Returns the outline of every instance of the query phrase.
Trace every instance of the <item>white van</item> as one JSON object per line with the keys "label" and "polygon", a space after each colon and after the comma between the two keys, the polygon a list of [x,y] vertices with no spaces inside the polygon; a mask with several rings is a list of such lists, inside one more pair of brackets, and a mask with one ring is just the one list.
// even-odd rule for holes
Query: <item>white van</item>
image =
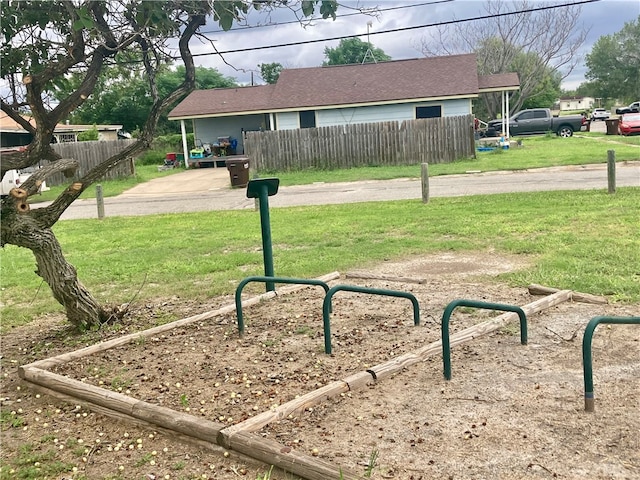
{"label": "white van", "polygon": [[[2,179],[0,189],[0,196],[7,196],[12,188],[19,188],[29,177],[34,170],[32,166],[30,169],[16,170],[10,170],[5,173]],[[44,180],[40,188],[38,193],[49,190]]]}

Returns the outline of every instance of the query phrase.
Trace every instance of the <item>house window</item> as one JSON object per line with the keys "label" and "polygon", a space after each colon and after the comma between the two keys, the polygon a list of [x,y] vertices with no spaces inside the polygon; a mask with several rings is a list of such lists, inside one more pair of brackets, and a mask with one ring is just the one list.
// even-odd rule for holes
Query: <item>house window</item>
{"label": "house window", "polygon": [[75,133],[64,133],[62,134],[58,134],[57,136],[59,144],[60,143],[70,143],[75,142],[77,141]]}
{"label": "house window", "polygon": [[416,119],[433,118],[437,118],[442,117],[442,108],[439,104],[438,106],[426,106],[416,107]]}
{"label": "house window", "polygon": [[313,109],[308,111],[300,111],[299,114],[300,128],[316,128],[316,123],[315,112]]}

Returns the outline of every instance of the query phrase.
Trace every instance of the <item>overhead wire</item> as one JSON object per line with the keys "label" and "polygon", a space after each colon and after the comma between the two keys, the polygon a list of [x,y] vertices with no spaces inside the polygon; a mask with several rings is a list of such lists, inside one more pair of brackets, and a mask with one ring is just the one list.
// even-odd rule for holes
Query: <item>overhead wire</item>
{"label": "overhead wire", "polygon": [[[373,9],[363,9],[357,12],[337,15],[337,18],[342,18],[360,15],[375,15],[379,13],[409,8],[413,8],[438,4],[443,3],[449,3],[455,0],[435,0],[428,2],[383,8]],[[234,32],[234,31],[259,28],[265,28],[293,24],[299,24],[300,20],[293,20],[291,21],[253,25],[246,25],[238,26],[227,31],[221,29],[217,30],[204,31],[200,32],[201,34],[220,33]],[[317,18],[313,18],[309,21],[317,20]]]}
{"label": "overhead wire", "polygon": [[514,11],[495,14],[477,16],[463,19],[458,19],[406,27],[402,27],[386,30],[374,32],[364,32],[360,34],[355,34],[317,39],[251,47],[221,51],[193,54],[193,57],[198,57],[214,55],[221,55],[261,50],[275,48],[279,48],[316,43],[340,40],[368,35],[378,35],[412,30],[431,27],[449,25],[492,18],[498,18],[506,16],[554,9],[598,2],[602,0],[582,0],[575,2],[537,7]]}

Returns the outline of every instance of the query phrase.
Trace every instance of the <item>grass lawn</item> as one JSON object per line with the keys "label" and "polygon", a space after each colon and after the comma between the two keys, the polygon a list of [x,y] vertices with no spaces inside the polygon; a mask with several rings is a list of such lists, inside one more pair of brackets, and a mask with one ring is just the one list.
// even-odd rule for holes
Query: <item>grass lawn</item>
{"label": "grass lawn", "polygon": [[[435,199],[426,206],[418,201],[404,201],[276,209],[271,212],[275,270],[279,276],[309,277],[335,270],[341,271],[386,259],[439,251],[496,249],[505,252],[533,255],[536,265],[525,272],[504,276],[509,282],[523,286],[532,282],[608,296],[617,301],[640,302],[640,212],[640,188],[627,188],[609,196],[600,191],[538,193]],[[232,293],[239,280],[251,274],[263,274],[259,218],[257,212],[231,211],[57,222],[54,230],[70,263],[77,268],[81,281],[104,304],[119,304],[137,298],[157,298],[175,295],[188,300]],[[554,135],[522,138],[522,147],[478,153],[477,159],[430,165],[430,175],[462,173],[471,170],[506,170],[607,162],[607,150],[615,149],[618,162],[640,160],[640,137],[610,137],[596,133],[582,133],[566,140]],[[36,273],[32,252],[9,245],[0,251],[2,329],[29,322],[40,315],[62,310]],[[420,176],[420,165],[323,171],[275,172],[284,185]],[[159,176],[175,174],[175,170],[158,172],[156,165],[138,166],[135,178],[103,182],[105,196],[115,195],[139,183]],[[55,187],[41,199],[53,199],[63,187]],[[96,191],[92,188],[82,195],[87,198]]]}
{"label": "grass lawn", "polygon": [[[606,163],[608,150],[616,151],[616,161],[640,161],[640,136],[632,137],[613,137],[598,133],[584,132],[569,138],[560,138],[555,135],[513,138],[522,141],[522,147],[488,152],[477,152],[477,159],[463,159],[450,163],[429,165],[429,176],[435,176],[453,174],[461,174],[470,171],[522,170],[567,165],[574,165]],[[421,177],[420,165],[389,167],[366,167],[342,170],[308,170],[297,172],[269,172],[279,177],[282,185],[292,185],[319,182],[336,182],[366,180],[379,180],[409,177]]]}
{"label": "grass lawn", "polygon": [[[417,200],[271,209],[271,219],[275,272],[278,276],[311,277],[336,270],[343,271],[388,259],[445,251],[481,251],[493,249],[499,252],[528,255],[534,260],[532,268],[502,277],[510,284],[522,286],[533,283],[610,296],[613,301],[640,302],[640,210],[640,188],[620,188],[614,196],[602,191],[547,192],[433,199],[428,205]],[[182,299],[202,299],[232,292],[243,277],[263,274],[259,213],[254,211],[218,211],[184,214],[59,221],[54,229],[68,259],[77,269],[80,279],[102,303],[112,304],[176,296]],[[29,322],[37,316],[61,310],[47,287],[35,273],[34,258],[29,250],[7,245],[1,252],[2,330]]]}

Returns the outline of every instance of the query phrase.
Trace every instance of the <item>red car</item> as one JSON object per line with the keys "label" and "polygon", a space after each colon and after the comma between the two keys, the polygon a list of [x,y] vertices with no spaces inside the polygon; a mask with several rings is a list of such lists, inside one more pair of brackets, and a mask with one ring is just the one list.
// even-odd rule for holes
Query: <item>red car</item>
{"label": "red car", "polygon": [[622,135],[640,134],[640,113],[628,113],[622,115],[619,120],[618,131]]}

